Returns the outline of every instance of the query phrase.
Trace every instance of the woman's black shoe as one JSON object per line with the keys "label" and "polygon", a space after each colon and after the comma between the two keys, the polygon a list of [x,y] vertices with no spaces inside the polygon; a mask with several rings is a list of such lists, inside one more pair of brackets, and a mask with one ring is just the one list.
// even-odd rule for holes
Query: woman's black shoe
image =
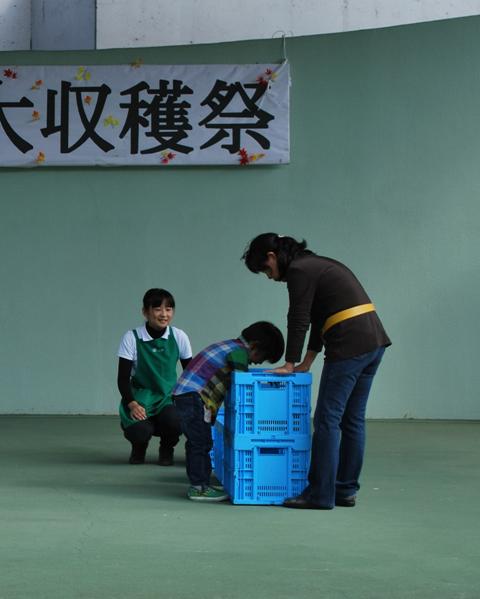
{"label": "woman's black shoe", "polygon": [[146,451],[149,444],[132,444],[132,448],[129,460],[129,463],[133,465],[144,464],[145,460]]}
{"label": "woman's black shoe", "polygon": [[303,509],[329,510],[333,507],[328,507],[322,506],[318,504],[313,503],[310,499],[306,498],[301,495],[300,496],[284,499],[283,506],[288,508]]}
{"label": "woman's black shoe", "polygon": [[345,507],[355,507],[356,503],[356,496],[352,496],[341,498],[336,498],[335,503],[336,506]]}
{"label": "woman's black shoe", "polygon": [[174,448],[170,447],[166,448],[160,447],[159,451],[159,455],[158,464],[162,466],[170,466],[174,465],[174,458],[173,460],[174,452]]}

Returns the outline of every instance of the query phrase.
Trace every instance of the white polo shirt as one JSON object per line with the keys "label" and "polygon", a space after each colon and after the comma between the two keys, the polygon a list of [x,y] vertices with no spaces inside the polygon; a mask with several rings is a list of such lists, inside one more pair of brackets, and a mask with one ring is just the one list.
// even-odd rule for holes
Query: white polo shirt
{"label": "white polo shirt", "polygon": [[[187,359],[192,357],[192,351],[190,342],[186,333],[182,330],[172,326],[167,326],[164,335],[160,338],[167,339],[172,331],[178,347],[180,359]],[[133,367],[136,368],[137,358],[136,340],[132,330],[128,330],[124,335],[121,341],[118,351],[117,356],[129,360],[133,362]],[[143,341],[152,341],[153,339],[149,334],[145,325],[135,328],[138,337]]]}

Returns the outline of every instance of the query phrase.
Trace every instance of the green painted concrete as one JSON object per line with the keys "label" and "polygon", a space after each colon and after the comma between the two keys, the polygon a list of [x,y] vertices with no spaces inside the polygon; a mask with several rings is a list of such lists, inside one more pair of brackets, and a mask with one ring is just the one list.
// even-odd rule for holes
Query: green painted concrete
{"label": "green painted concrete", "polygon": [[199,505],[185,499],[187,484],[182,450],[178,450],[177,465],[169,469],[155,465],[156,443],[149,449],[150,463],[140,466],[127,465],[128,445],[120,433],[116,417],[12,417],[0,419],[0,557],[1,571],[0,599],[115,599],[125,597],[136,599],[271,599],[311,599],[479,599],[480,538],[478,534],[480,481],[477,468],[480,458],[479,423],[369,422],[367,456],[358,503],[354,509],[337,508],[332,511],[299,511],[267,506]]}
{"label": "green painted concrete", "polygon": [[[164,286],[175,294],[178,306],[175,324],[190,334],[195,352],[212,341],[231,336],[256,319],[270,319],[285,330],[286,289],[248,273],[239,258],[248,240],[267,229],[306,238],[315,251],[345,261],[358,275],[373,298],[394,343],[377,378],[369,408],[371,418],[402,418],[479,419],[476,319],[479,302],[480,210],[479,198],[480,80],[476,58],[480,52],[480,17],[372,31],[289,39],[286,45],[292,73],[291,104],[291,165],[276,167],[218,168],[76,168],[0,169],[0,278],[2,282],[0,366],[0,411],[7,413],[115,413],[118,399],[115,386],[116,352],[121,335],[140,321],[140,300],[147,287]],[[281,39],[190,47],[80,52],[0,53],[3,64],[119,64],[142,56],[146,63],[243,63],[277,61],[282,56]]]}

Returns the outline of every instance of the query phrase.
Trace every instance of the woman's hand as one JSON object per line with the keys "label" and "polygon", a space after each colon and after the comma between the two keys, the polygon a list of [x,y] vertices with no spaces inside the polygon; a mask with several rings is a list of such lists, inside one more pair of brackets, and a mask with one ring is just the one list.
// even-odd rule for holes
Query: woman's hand
{"label": "woman's hand", "polygon": [[146,417],[146,412],[143,406],[141,406],[138,402],[134,401],[133,401],[128,404],[128,407],[130,411],[130,415],[133,420],[146,420],[147,416]]}
{"label": "woman's hand", "polygon": [[317,355],[317,352],[316,352],[312,350],[308,350],[305,356],[303,361],[298,365],[295,367],[294,371],[297,372],[309,372],[311,366]]}
{"label": "woman's hand", "polygon": [[302,362],[294,368],[294,372],[303,373],[309,372],[310,368],[310,365],[305,364],[305,362]]}

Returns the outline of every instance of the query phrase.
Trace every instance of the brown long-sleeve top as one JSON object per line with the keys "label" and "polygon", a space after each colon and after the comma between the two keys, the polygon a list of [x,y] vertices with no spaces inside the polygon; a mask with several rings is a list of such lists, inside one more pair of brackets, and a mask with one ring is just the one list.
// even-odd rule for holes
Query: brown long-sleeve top
{"label": "brown long-sleeve top", "polygon": [[325,345],[325,359],[332,360],[346,359],[372,351],[379,347],[392,345],[376,312],[367,313],[344,321],[332,327],[322,336],[321,330],[326,319],[334,313],[359,305],[372,302],[356,277],[346,266],[336,260],[311,253],[307,253],[294,259],[290,264],[285,275],[289,296],[288,331],[286,354],[286,362],[300,362],[306,334],[310,325],[311,329],[307,349],[320,352]]}

